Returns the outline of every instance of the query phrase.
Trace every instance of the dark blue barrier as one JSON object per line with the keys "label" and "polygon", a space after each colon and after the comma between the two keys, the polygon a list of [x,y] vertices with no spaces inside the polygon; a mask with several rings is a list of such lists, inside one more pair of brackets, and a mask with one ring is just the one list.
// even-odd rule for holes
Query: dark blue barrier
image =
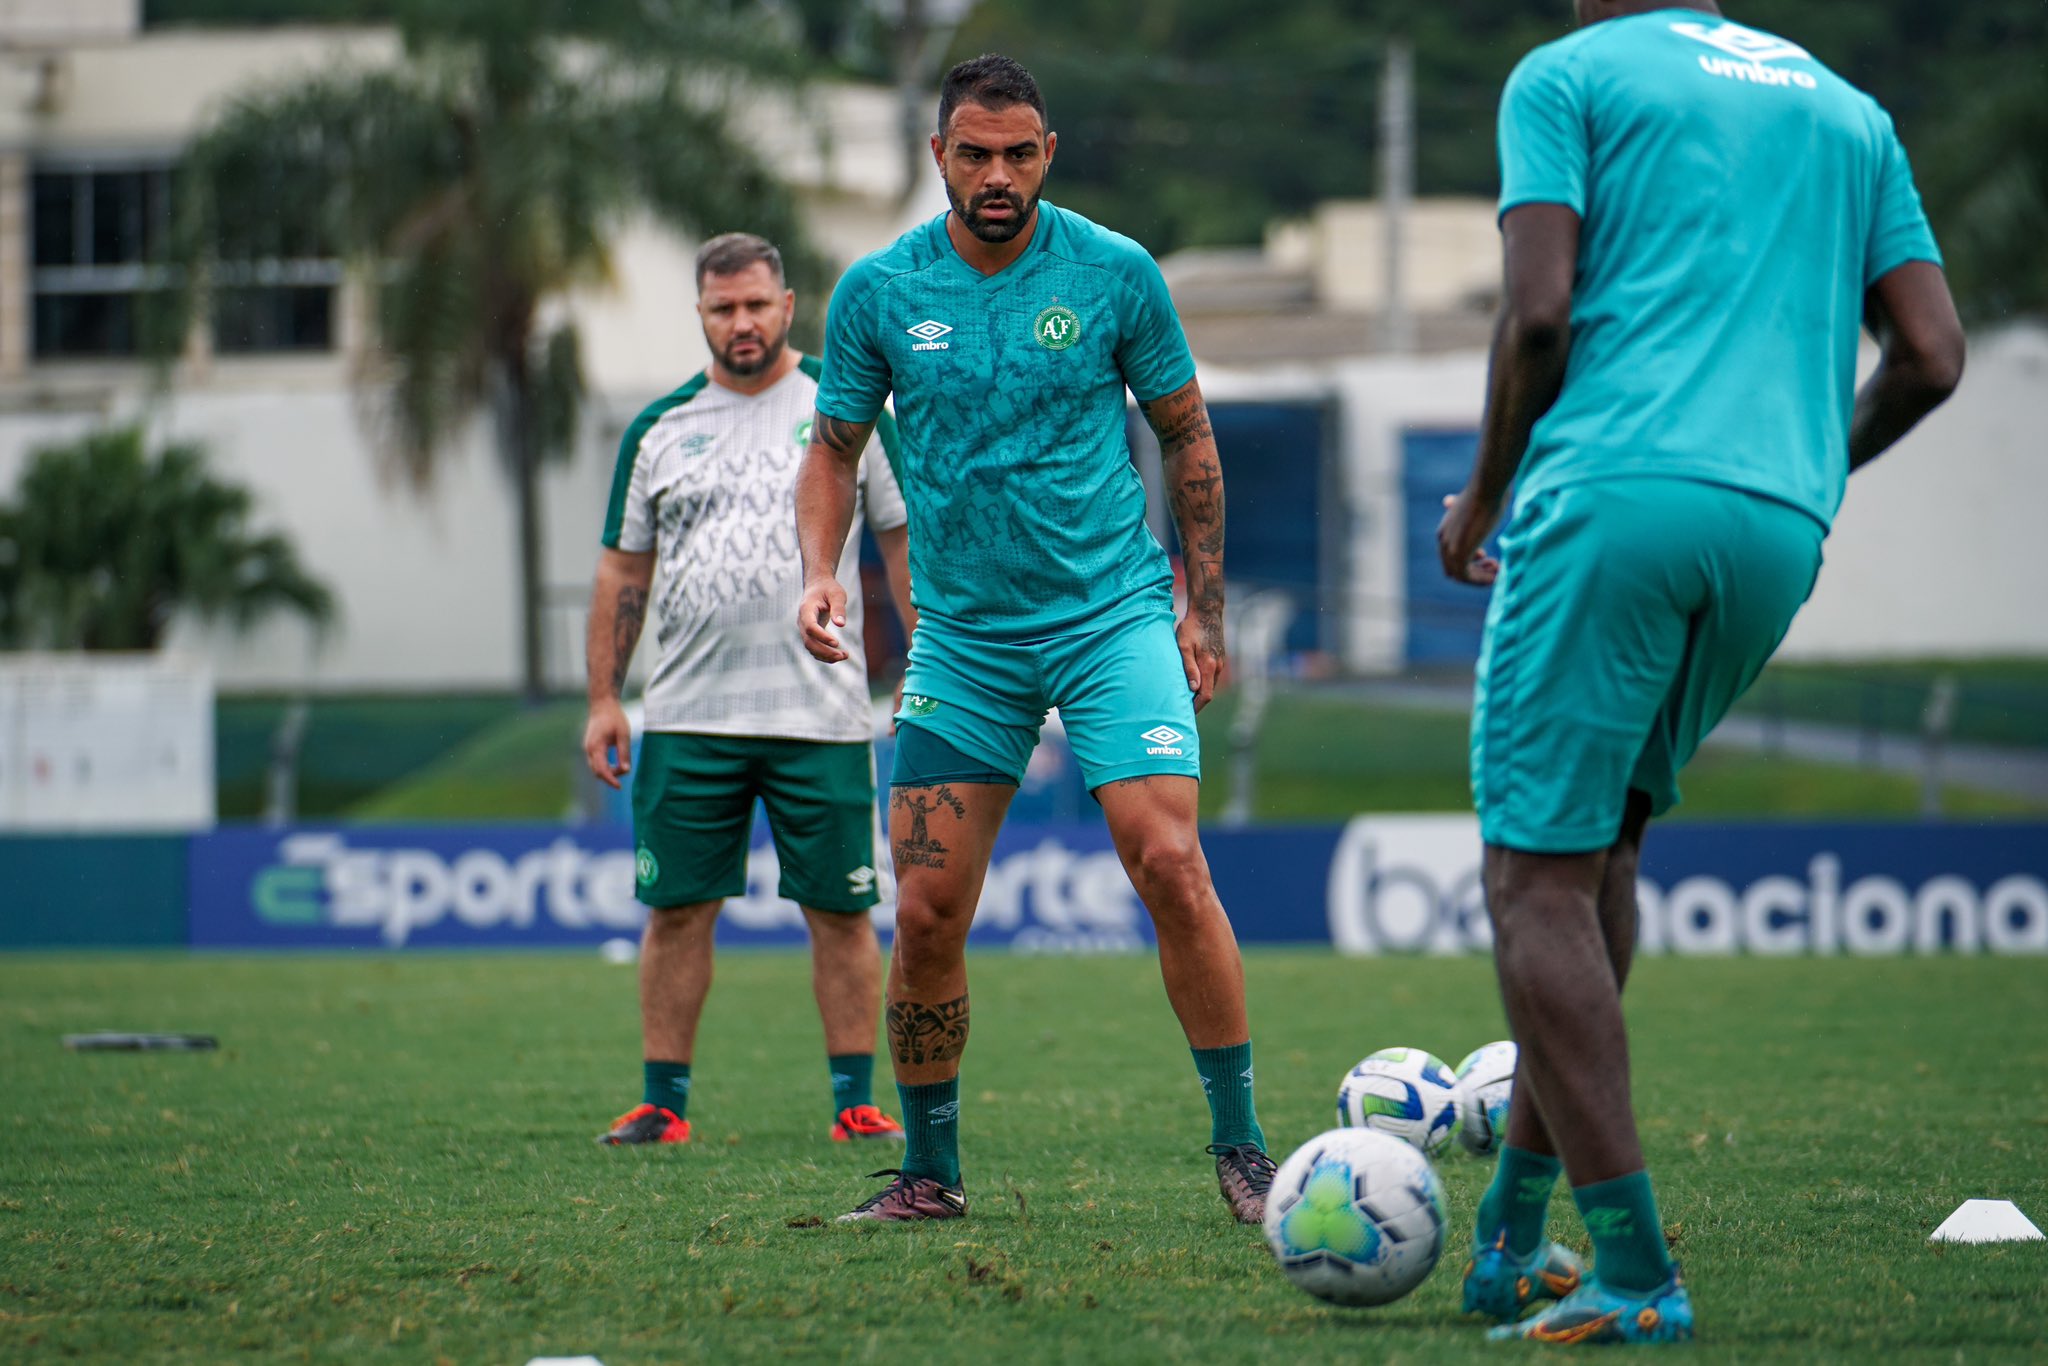
{"label": "dark blue barrier", "polygon": [[[2039,824],[1676,824],[1653,831],[1641,873],[1642,947],[1646,953],[2048,953],[2048,828]],[[540,827],[408,828],[285,831],[228,830],[193,839],[190,863],[190,942],[197,947],[436,947],[587,944],[636,933],[646,914],[634,899],[633,859],[627,830]],[[1469,816],[1365,817],[1343,826],[1204,831],[1203,841],[1218,890],[1244,942],[1334,944],[1348,952],[1458,953],[1485,949],[1490,935],[1479,893],[1477,827]],[[1000,836],[970,944],[1041,952],[1132,951],[1152,944],[1151,928],[1101,825],[1012,823]],[[745,894],[728,901],[718,932],[724,945],[787,945],[803,941],[800,912],[775,894],[778,866],[764,831],[757,831]]]}
{"label": "dark blue barrier", "polygon": [[187,839],[181,836],[55,836],[0,838],[0,948],[57,947],[144,947],[181,945],[188,939],[185,908]]}

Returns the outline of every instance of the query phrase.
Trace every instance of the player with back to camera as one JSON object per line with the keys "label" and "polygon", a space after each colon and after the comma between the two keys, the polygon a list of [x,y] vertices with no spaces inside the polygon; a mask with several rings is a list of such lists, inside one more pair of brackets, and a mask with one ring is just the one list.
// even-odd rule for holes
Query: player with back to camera
{"label": "player with back to camera", "polygon": [[[816,426],[798,483],[798,524],[807,575],[799,626],[815,657],[842,661],[846,595],[834,571],[851,517],[857,460],[886,397],[894,392],[919,626],[908,666],[891,785],[891,837],[899,891],[887,1024],[909,1140],[902,1170],[845,1219],[902,1220],[956,1217],[967,1207],[958,1159],[959,1070],[970,1021],[964,945],[996,835],[1050,707],[1057,706],[1086,782],[1103,808],[1118,853],[1155,926],[1162,973],[1208,1099],[1219,1186],[1236,1219],[1259,1223],[1273,1169],[1253,1107],[1253,1070],[1240,955],[1196,837],[1199,754],[1193,714],[1208,702],[1223,667],[1223,487],[1217,448],[1183,333],[1157,266],[1139,245],[1040,199],[1056,148],[1037,85],[1017,63],[993,54],[960,64],[945,77],[931,147],[953,208],[852,266],[831,301]],[[1188,611],[1175,627],[1170,564],[1145,525],[1145,496],[1124,436],[1127,385],[1161,442],[1167,491],[1184,551]]]}
{"label": "player with back to camera", "polygon": [[[780,894],[800,904],[811,938],[814,992],[824,1028],[832,1088],[832,1139],[901,1141],[902,1129],[872,1103],[871,1080],[881,992],[880,948],[868,913],[879,897],[871,723],[857,604],[849,634],[850,669],[832,669],[808,657],[787,627],[802,584],[792,513],[795,476],[814,413],[818,363],[786,345],[794,304],[776,247],[752,234],[727,234],[708,241],[697,256],[698,311],[712,359],[707,370],[647,407],[629,427],[621,443],[588,622],[589,716],[583,745],[590,770],[615,789],[629,767],[631,737],[619,694],[652,597],[660,656],[646,689],[641,758],[632,784],[639,898],[652,908],[643,936],[639,975],[644,1057],[644,1100],[599,1137],[606,1144],[685,1143],[695,1035],[712,976],[714,924],[723,898],[744,893],[754,802],[764,803],[781,864]],[[855,494],[880,547],[907,637],[916,624],[908,599],[905,512],[883,445],[895,439],[885,418],[878,442],[863,442],[853,460]],[[849,544],[840,572],[853,573],[857,548]]]}
{"label": "player with back to camera", "polygon": [[[1637,933],[1636,874],[1646,823],[1678,802],[1677,772],[1768,660],[1813,586],[1848,474],[1878,456],[1953,392],[1963,367],[1964,339],[1903,149],[1885,112],[1793,43],[1724,21],[1712,0],[1575,0],[1579,32],[1530,53],[1508,83],[1500,114],[1506,283],[1475,470],[1465,489],[1447,502],[1438,542],[1447,575],[1494,588],[1478,670],[1470,752],[1498,977],[1519,1054],[1505,1150],[1480,1207],[1464,1306],[1509,1321],[1538,1299],[1561,1301],[1494,1334],[1558,1343],[1659,1342],[1692,1337],[1693,1309],[1666,1243],[1634,1123],[1621,995]],[[1545,1215],[1561,1161],[1596,1252],[1591,1275],[1545,1236]],[[1876,375],[1854,393],[1860,323],[1883,351]],[[1514,487],[1514,512],[1497,562],[1481,549]]]}

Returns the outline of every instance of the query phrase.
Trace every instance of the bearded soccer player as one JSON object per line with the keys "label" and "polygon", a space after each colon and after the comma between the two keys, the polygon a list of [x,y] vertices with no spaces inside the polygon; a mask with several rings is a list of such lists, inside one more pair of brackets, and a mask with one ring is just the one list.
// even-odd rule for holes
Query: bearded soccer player
{"label": "bearded soccer player", "polygon": [[[1050,707],[1058,707],[1086,781],[1103,808],[1118,853],[1155,926],[1162,972],[1209,1102],[1219,1186],[1236,1219],[1258,1223],[1273,1170],[1253,1106],[1253,1069],[1239,953],[1196,837],[1199,752],[1193,714],[1208,702],[1224,664],[1221,464],[1190,354],[1158,267],[1139,245],[1039,197],[1057,146],[1035,81],[1011,59],[987,55],[955,67],[944,80],[932,148],[953,208],[849,269],[831,301],[816,426],[799,480],[797,512],[807,578],[799,625],[815,657],[841,661],[846,593],[833,573],[849,524],[858,456],[886,397],[894,392],[919,630],[910,655],[891,783],[891,837],[900,893],[886,1019],[909,1139],[902,1170],[845,1220],[956,1218],[967,1208],[958,1157],[959,1071],[970,1023],[964,947],[995,837]],[[1126,386],[1158,436],[1185,565],[1188,609],[1175,626],[1170,564],[1144,523],[1145,497],[1124,437]]]}
{"label": "bearded soccer player", "polygon": [[[1493,590],[1478,672],[1470,749],[1499,982],[1520,1053],[1505,1150],[1479,1211],[1464,1306],[1507,1322],[1545,1298],[1559,1303],[1493,1330],[1496,1336],[1560,1343],[1655,1343],[1692,1337],[1693,1306],[1668,1251],[1633,1117],[1621,996],[1636,933],[1635,877],[1646,823],[1678,802],[1677,772],[1769,659],[1813,586],[1848,474],[1876,457],[1953,392],[1963,365],[1964,339],[1906,158],[1886,113],[1790,41],[1723,21],[1713,3],[1577,0],[1578,33],[1534,51],[1510,79],[1500,110],[1506,284],[1475,471],[1439,527],[1444,571]],[[1546,1208],[1562,1165],[1596,1253],[1590,1275],[1545,1235]],[[1881,364],[1859,395],[1854,390],[1860,323],[1880,341]],[[1498,562],[1481,550],[1514,485],[1514,513]]]}
{"label": "bearded soccer player", "polygon": [[[815,406],[817,362],[786,345],[794,305],[777,248],[757,235],[727,234],[708,241],[697,256],[698,310],[712,358],[708,369],[641,412],[622,439],[588,625],[589,717],[583,746],[591,771],[614,788],[630,766],[631,735],[618,696],[652,599],[660,657],[645,693],[644,733],[633,795],[639,899],[651,907],[640,959],[644,1098],[598,1139],[610,1145],[687,1142],[695,1035],[712,976],[714,926],[723,898],[743,893],[755,802],[764,805],[780,859],[780,893],[800,905],[811,937],[814,993],[825,1031],[835,1141],[901,1141],[902,1128],[872,1104],[871,1079],[881,995],[881,957],[868,912],[878,902],[871,720],[857,614],[850,629],[852,668],[829,669],[798,649],[786,626],[802,582],[791,518],[795,476]],[[915,621],[908,603],[903,503],[880,441],[856,453],[855,499],[874,530],[908,635]]]}

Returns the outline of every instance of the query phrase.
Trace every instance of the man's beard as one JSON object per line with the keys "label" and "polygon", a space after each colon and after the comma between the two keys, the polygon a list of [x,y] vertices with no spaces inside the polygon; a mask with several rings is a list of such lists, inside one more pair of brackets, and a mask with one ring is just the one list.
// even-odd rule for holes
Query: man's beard
{"label": "man's beard", "polygon": [[734,375],[748,377],[765,372],[778,362],[786,347],[787,331],[772,337],[752,338],[760,348],[754,357],[744,360],[736,359],[734,354],[739,342],[730,343],[718,356],[723,368]]}
{"label": "man's beard", "polygon": [[[951,206],[969,232],[979,240],[993,245],[1011,241],[1024,230],[1039,202],[1040,196],[1035,194],[1028,203],[1013,192],[1003,191],[987,192],[976,197],[971,206],[964,201],[948,181],[946,187]],[[981,207],[998,202],[1007,203],[1013,211],[1007,220],[996,221],[983,218],[978,211]]]}

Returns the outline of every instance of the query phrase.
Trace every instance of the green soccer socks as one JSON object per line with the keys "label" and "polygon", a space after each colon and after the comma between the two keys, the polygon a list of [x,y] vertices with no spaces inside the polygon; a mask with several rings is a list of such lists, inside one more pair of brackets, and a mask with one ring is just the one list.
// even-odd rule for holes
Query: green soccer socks
{"label": "green soccer socks", "polygon": [[1233,1146],[1249,1143],[1265,1150],[1265,1138],[1257,1119],[1254,1098],[1254,1074],[1251,1042],[1220,1048],[1191,1050],[1212,1116],[1212,1145]]}

